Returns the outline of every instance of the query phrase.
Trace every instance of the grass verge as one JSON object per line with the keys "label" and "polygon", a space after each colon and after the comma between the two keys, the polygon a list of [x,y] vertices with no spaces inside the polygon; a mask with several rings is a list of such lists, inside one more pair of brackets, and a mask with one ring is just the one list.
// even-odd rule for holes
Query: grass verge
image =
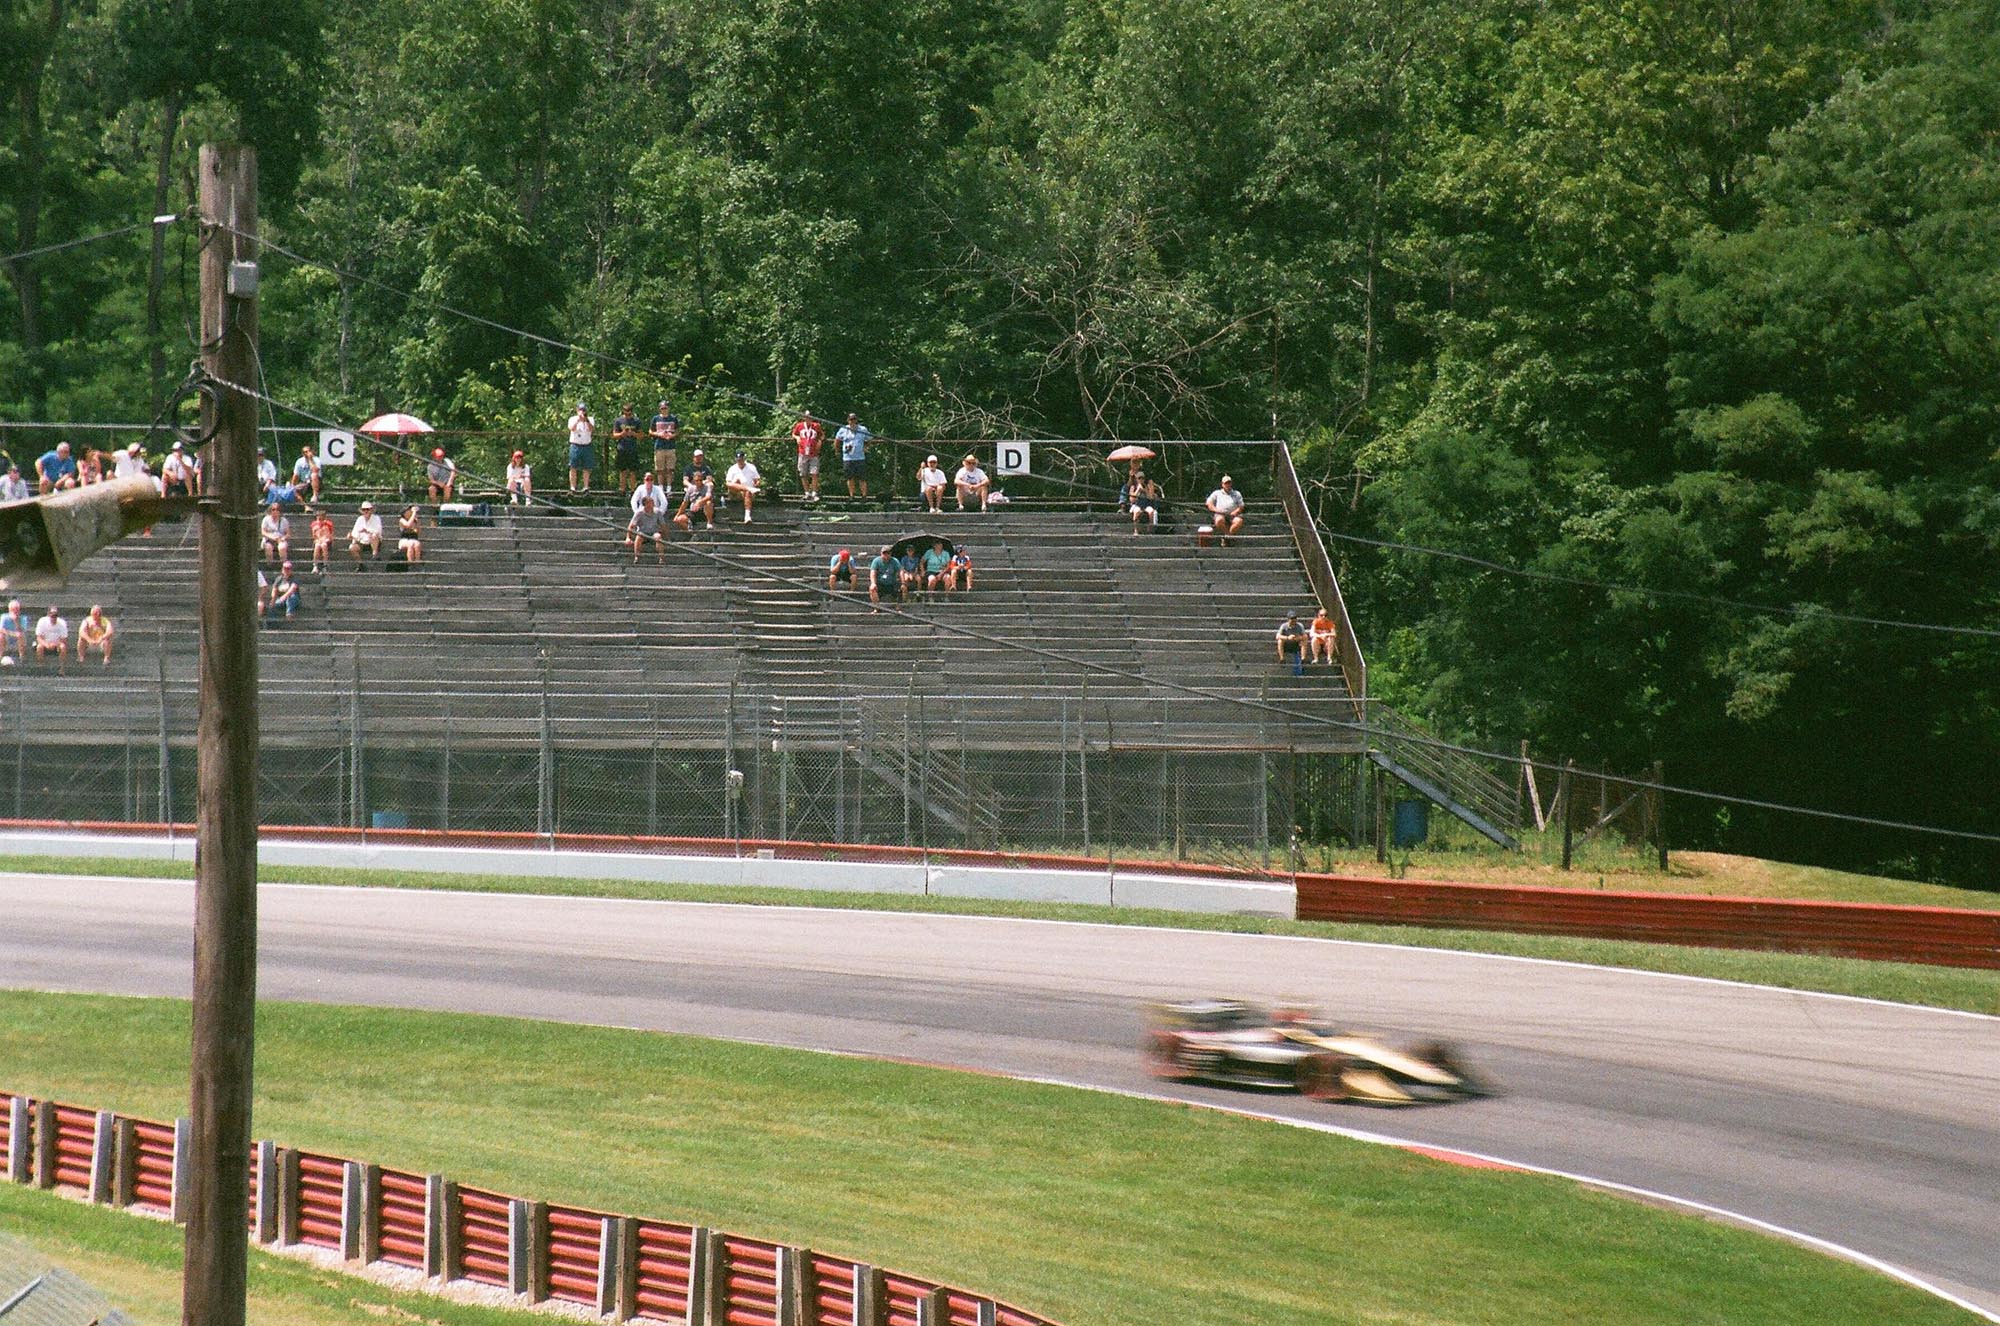
{"label": "grass verge", "polygon": [[[1965,1314],[1881,1276],[1773,1239],[1594,1193],[1558,1179],[1452,1168],[1394,1150],[1213,1112],[974,1075],[691,1038],[466,1016],[267,1003],[258,1020],[258,1135],[542,1198],[631,1213],[681,1217],[839,1252],[975,1288],[1080,1326],[1461,1322],[1632,1323],[1690,1320],[1783,1323],[1964,1322]],[[0,1080],[14,1089],[168,1118],[185,1100],[188,1006],[178,1001],[0,993]],[[135,1219],[130,1235],[103,1236],[123,1248],[116,1270],[158,1258],[158,1235]],[[325,1273],[259,1258],[255,1283],[314,1281]],[[77,1242],[84,1216],[45,1217],[55,1236]],[[35,1211],[11,1193],[0,1212]],[[320,1320],[272,1312],[264,1320]]]}
{"label": "grass verge", "polygon": [[[1262,934],[1282,934],[1560,960],[1841,994],[2000,1016],[2000,972],[1818,956],[1469,930],[1291,921],[1284,919],[1086,905],[781,889],[474,874],[412,873],[332,867],[263,865],[259,877],[270,882],[793,906],[995,916]],[[187,863],[118,858],[0,857],[0,871],[188,879],[193,871]]]}

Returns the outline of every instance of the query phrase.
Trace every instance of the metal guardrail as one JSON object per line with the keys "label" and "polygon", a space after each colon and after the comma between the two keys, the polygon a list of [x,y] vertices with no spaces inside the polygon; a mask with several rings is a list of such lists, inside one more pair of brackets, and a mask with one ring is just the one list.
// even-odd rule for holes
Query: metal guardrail
{"label": "metal guardrail", "polygon": [[1272,447],[1272,486],[1284,509],[1304,568],[1321,606],[1333,616],[1337,629],[1336,650],[1350,695],[1358,702],[1368,699],[1366,665],[1340,586],[1294,467],[1288,445],[1280,441]]}

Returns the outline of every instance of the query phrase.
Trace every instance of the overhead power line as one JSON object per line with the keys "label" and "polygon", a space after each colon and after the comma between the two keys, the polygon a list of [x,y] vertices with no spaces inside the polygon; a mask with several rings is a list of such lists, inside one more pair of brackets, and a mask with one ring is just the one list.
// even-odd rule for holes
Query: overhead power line
{"label": "overhead power line", "polygon": [[180,219],[179,214],[169,214],[76,238],[0,256],[0,264],[8,265],[35,257],[93,244],[135,232],[169,224]]}
{"label": "overhead power line", "polygon": [[[1264,700],[1252,700],[1013,640],[885,604],[883,612],[947,634],[1063,664],[1068,667],[1275,716],[1292,723],[1366,734],[1372,730],[1369,724],[1298,712]],[[1727,805],[1961,840],[2000,844],[2000,833],[1964,830],[1807,807],[1636,778],[1620,778],[1625,785]],[[827,588],[814,577],[801,580],[688,543],[670,545],[678,552],[744,575],[776,583],[833,602],[865,602],[857,595]],[[1553,773],[1561,773],[1562,765],[1411,734],[1400,739],[1412,744],[1486,760],[1507,768],[1524,764]],[[273,397],[263,391],[211,376],[208,381],[329,428],[345,428],[338,421]],[[531,501],[624,535],[626,524],[580,508],[561,508],[548,498],[532,497]],[[368,434],[359,434],[383,449],[422,463],[426,456],[417,449]],[[466,470],[468,476],[503,488],[494,475]]]}

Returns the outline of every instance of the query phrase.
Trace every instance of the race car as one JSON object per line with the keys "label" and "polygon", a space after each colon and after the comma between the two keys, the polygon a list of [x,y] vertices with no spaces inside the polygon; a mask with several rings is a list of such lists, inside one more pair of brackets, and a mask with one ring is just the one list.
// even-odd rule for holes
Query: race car
{"label": "race car", "polygon": [[1170,1080],[1196,1079],[1239,1085],[1293,1090],[1317,1100],[1399,1105],[1469,1098],[1491,1094],[1491,1086],[1469,1070],[1453,1047],[1435,1042],[1401,1051],[1361,1033],[1342,1030],[1318,1019],[1309,1008],[1291,1007],[1271,1012],[1241,1001],[1216,999],[1156,1005],[1144,1049],[1153,1075]]}

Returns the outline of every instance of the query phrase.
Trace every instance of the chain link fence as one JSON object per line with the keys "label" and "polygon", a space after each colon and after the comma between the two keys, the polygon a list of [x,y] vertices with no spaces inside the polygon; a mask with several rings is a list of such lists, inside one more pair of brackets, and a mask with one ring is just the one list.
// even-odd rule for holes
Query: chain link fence
{"label": "chain link fence", "polygon": [[[549,683],[472,691],[332,677],[302,695],[267,691],[260,699],[259,818],[268,825],[726,840],[768,844],[863,844],[1211,863],[1276,874],[1294,870],[1313,845],[1365,841],[1374,817],[1356,783],[1365,776],[1356,754],[1307,748],[1280,718],[1260,726],[1250,708],[1204,726],[1189,722],[1172,701],[1125,697],[1056,701],[1025,714],[996,712],[992,701],[916,692],[799,700],[749,694],[748,688],[668,696]],[[198,693],[191,681],[160,675],[81,695],[17,673],[0,680],[0,814],[16,820],[190,824],[195,814]]]}

